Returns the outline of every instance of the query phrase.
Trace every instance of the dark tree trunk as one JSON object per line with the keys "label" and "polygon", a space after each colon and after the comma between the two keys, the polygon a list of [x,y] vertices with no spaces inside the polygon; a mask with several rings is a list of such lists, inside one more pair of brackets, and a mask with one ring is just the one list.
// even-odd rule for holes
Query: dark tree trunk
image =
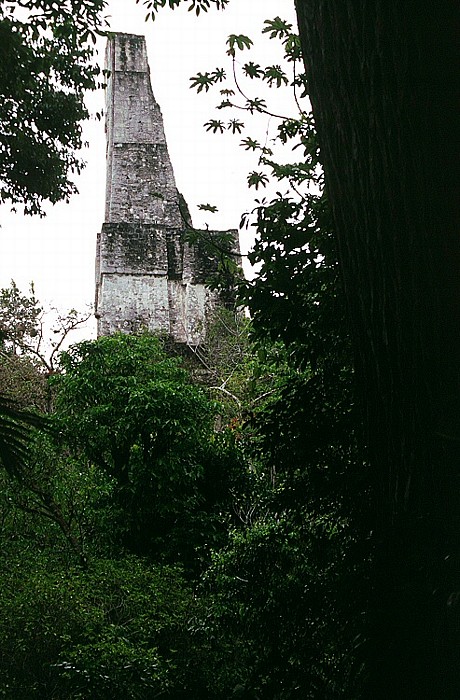
{"label": "dark tree trunk", "polygon": [[356,373],[362,404],[365,439],[369,450],[369,523],[375,547],[369,642],[367,698],[460,698],[460,655],[459,504],[460,482],[460,264],[458,131],[459,83],[459,0],[296,0],[299,27],[311,98],[321,147],[328,195],[333,211],[356,358]]}

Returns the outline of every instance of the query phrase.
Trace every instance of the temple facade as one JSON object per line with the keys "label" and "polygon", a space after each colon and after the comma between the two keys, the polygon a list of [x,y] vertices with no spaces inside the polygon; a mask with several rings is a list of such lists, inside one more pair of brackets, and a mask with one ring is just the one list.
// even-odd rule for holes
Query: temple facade
{"label": "temple facade", "polygon": [[[165,138],[162,115],[152,91],[145,38],[137,35],[115,34],[108,41],[106,55],[107,82],[106,97],[107,174],[105,220],[97,240],[96,265],[96,315],[99,335],[108,335],[118,331],[135,332],[143,328],[164,333],[176,342],[197,345],[204,339],[207,315],[219,299],[206,286],[206,280],[217,261],[198,244],[184,243],[183,234],[191,225],[187,205],[177,189]],[[232,231],[238,253],[237,230]]]}

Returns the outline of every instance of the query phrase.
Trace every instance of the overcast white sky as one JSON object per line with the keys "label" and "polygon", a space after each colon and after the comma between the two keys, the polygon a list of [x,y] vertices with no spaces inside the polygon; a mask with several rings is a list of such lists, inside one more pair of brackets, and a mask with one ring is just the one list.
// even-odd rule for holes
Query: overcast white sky
{"label": "overcast white sky", "polygon": [[[111,30],[146,35],[154,94],[162,110],[169,150],[178,186],[189,204],[195,226],[209,225],[214,229],[238,228],[241,213],[251,207],[255,197],[262,195],[247,188],[246,174],[257,167],[254,155],[247,154],[238,144],[242,137],[207,134],[202,125],[211,117],[230,118],[226,112],[215,114],[213,107],[219,100],[219,94],[198,95],[189,87],[191,75],[226,65],[225,40],[230,33],[243,33],[262,42],[259,49],[253,48],[247,58],[263,64],[279,63],[279,55],[275,53],[276,45],[260,35],[263,21],[278,16],[294,22],[293,0],[232,0],[225,11],[212,10],[198,18],[183,7],[173,11],[165,8],[154,22],[144,23],[145,9],[131,0],[111,0],[108,11]],[[87,166],[77,183],[79,190],[70,203],[49,207],[45,219],[12,214],[4,207],[0,214],[0,287],[8,286],[11,279],[25,292],[33,279],[38,298],[66,310],[72,308],[82,309],[94,299],[94,265],[96,234],[103,222],[105,191],[105,144],[104,125],[94,120],[85,128],[89,145],[84,154]],[[268,126],[273,134],[276,124],[264,118],[257,128],[248,129],[248,135],[263,140]],[[204,214],[195,208],[204,201],[214,204],[220,209],[217,214]],[[103,106],[103,91],[89,97],[89,105],[94,111]],[[288,94],[283,94],[277,108],[289,113]],[[104,48],[101,44],[100,56],[102,61]],[[248,242],[242,239],[243,248]]]}

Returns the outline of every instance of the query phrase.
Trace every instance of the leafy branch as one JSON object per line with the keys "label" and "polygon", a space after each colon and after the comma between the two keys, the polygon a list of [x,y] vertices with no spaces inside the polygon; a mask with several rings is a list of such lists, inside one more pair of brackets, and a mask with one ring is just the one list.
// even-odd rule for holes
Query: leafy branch
{"label": "leafy branch", "polygon": [[[245,35],[231,34],[227,40],[227,54],[231,59],[232,86],[225,84],[227,77],[223,67],[212,72],[200,73],[190,79],[192,88],[196,88],[197,92],[208,91],[215,85],[224,83],[220,91],[223,100],[217,106],[217,110],[232,109],[245,112],[251,115],[258,114],[266,115],[278,121],[278,130],[274,140],[284,145],[289,141],[293,142],[292,151],[302,147],[304,160],[298,163],[278,163],[274,158],[273,149],[267,146],[268,134],[264,145],[251,136],[244,136],[239,144],[247,151],[258,152],[258,165],[269,169],[269,174],[259,169],[252,170],[247,177],[248,186],[257,190],[266,187],[271,177],[281,180],[287,180],[290,187],[300,198],[304,197],[300,187],[305,183],[322,186],[322,173],[319,163],[319,150],[311,114],[301,107],[300,99],[306,96],[306,74],[297,72],[297,65],[301,58],[300,44],[298,35],[294,33],[292,25],[278,17],[265,21],[262,33],[281,42],[285,61],[292,66],[292,79],[290,83],[285,67],[280,64],[264,66],[253,60],[240,65],[237,60],[237,52],[253,49],[253,41]],[[294,98],[298,112],[297,116],[288,116],[271,109],[264,98],[256,95],[249,95],[242,84],[241,77],[253,82],[259,80],[271,88],[293,86]],[[211,118],[203,125],[207,131],[214,134],[222,134],[229,131],[233,134],[244,134],[246,126],[244,122],[237,118],[226,120],[219,118]],[[299,85],[303,88],[302,95],[298,94]],[[233,99],[237,94],[243,101]]]}
{"label": "leafy branch", "polygon": [[[24,355],[36,358],[47,373],[51,374],[55,373],[59,352],[71,333],[88,321],[92,314],[91,310],[81,313],[73,309],[65,314],[54,308],[44,310],[35,296],[34,285],[30,286],[29,295],[22,295],[13,279],[9,288],[0,289],[0,341],[7,352],[16,355]],[[52,322],[50,331],[48,325],[52,317]]]}
{"label": "leafy branch", "polygon": [[[173,10],[177,8],[184,0],[142,0],[142,4],[149,10],[144,20],[155,20],[157,14],[162,8],[167,7]],[[190,4],[188,6],[188,11],[194,11],[197,17],[202,12],[207,12],[210,8],[213,4],[217,10],[224,10],[230,0],[190,0]],[[140,4],[141,0],[136,0],[136,4]]]}
{"label": "leafy branch", "polygon": [[44,217],[43,203],[47,201],[53,204],[62,200],[66,201],[77,190],[69,175],[81,172],[84,162],[78,152],[83,147],[82,122],[90,116],[84,101],[84,92],[101,87],[100,72],[94,61],[96,36],[105,35],[105,23],[102,12],[106,4],[105,0],[64,0],[60,2],[45,0],[12,0],[0,5],[0,43],[3,48],[0,111],[0,203],[9,203],[14,212],[19,204],[26,214],[37,214]]}
{"label": "leafy branch", "polygon": [[15,402],[0,393],[0,464],[10,476],[21,479],[27,467],[27,460],[29,452],[29,447],[35,428],[44,428],[48,423],[47,419],[34,413],[20,409]]}

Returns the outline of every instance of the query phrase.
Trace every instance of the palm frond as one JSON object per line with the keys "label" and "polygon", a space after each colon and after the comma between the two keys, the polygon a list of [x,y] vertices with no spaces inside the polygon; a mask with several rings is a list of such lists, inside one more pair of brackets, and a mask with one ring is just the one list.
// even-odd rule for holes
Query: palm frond
{"label": "palm frond", "polygon": [[10,399],[4,395],[0,395],[0,466],[4,468],[11,477],[21,478],[27,466],[27,458],[30,444],[35,428],[45,428],[48,422],[46,418],[31,412],[22,410]]}

